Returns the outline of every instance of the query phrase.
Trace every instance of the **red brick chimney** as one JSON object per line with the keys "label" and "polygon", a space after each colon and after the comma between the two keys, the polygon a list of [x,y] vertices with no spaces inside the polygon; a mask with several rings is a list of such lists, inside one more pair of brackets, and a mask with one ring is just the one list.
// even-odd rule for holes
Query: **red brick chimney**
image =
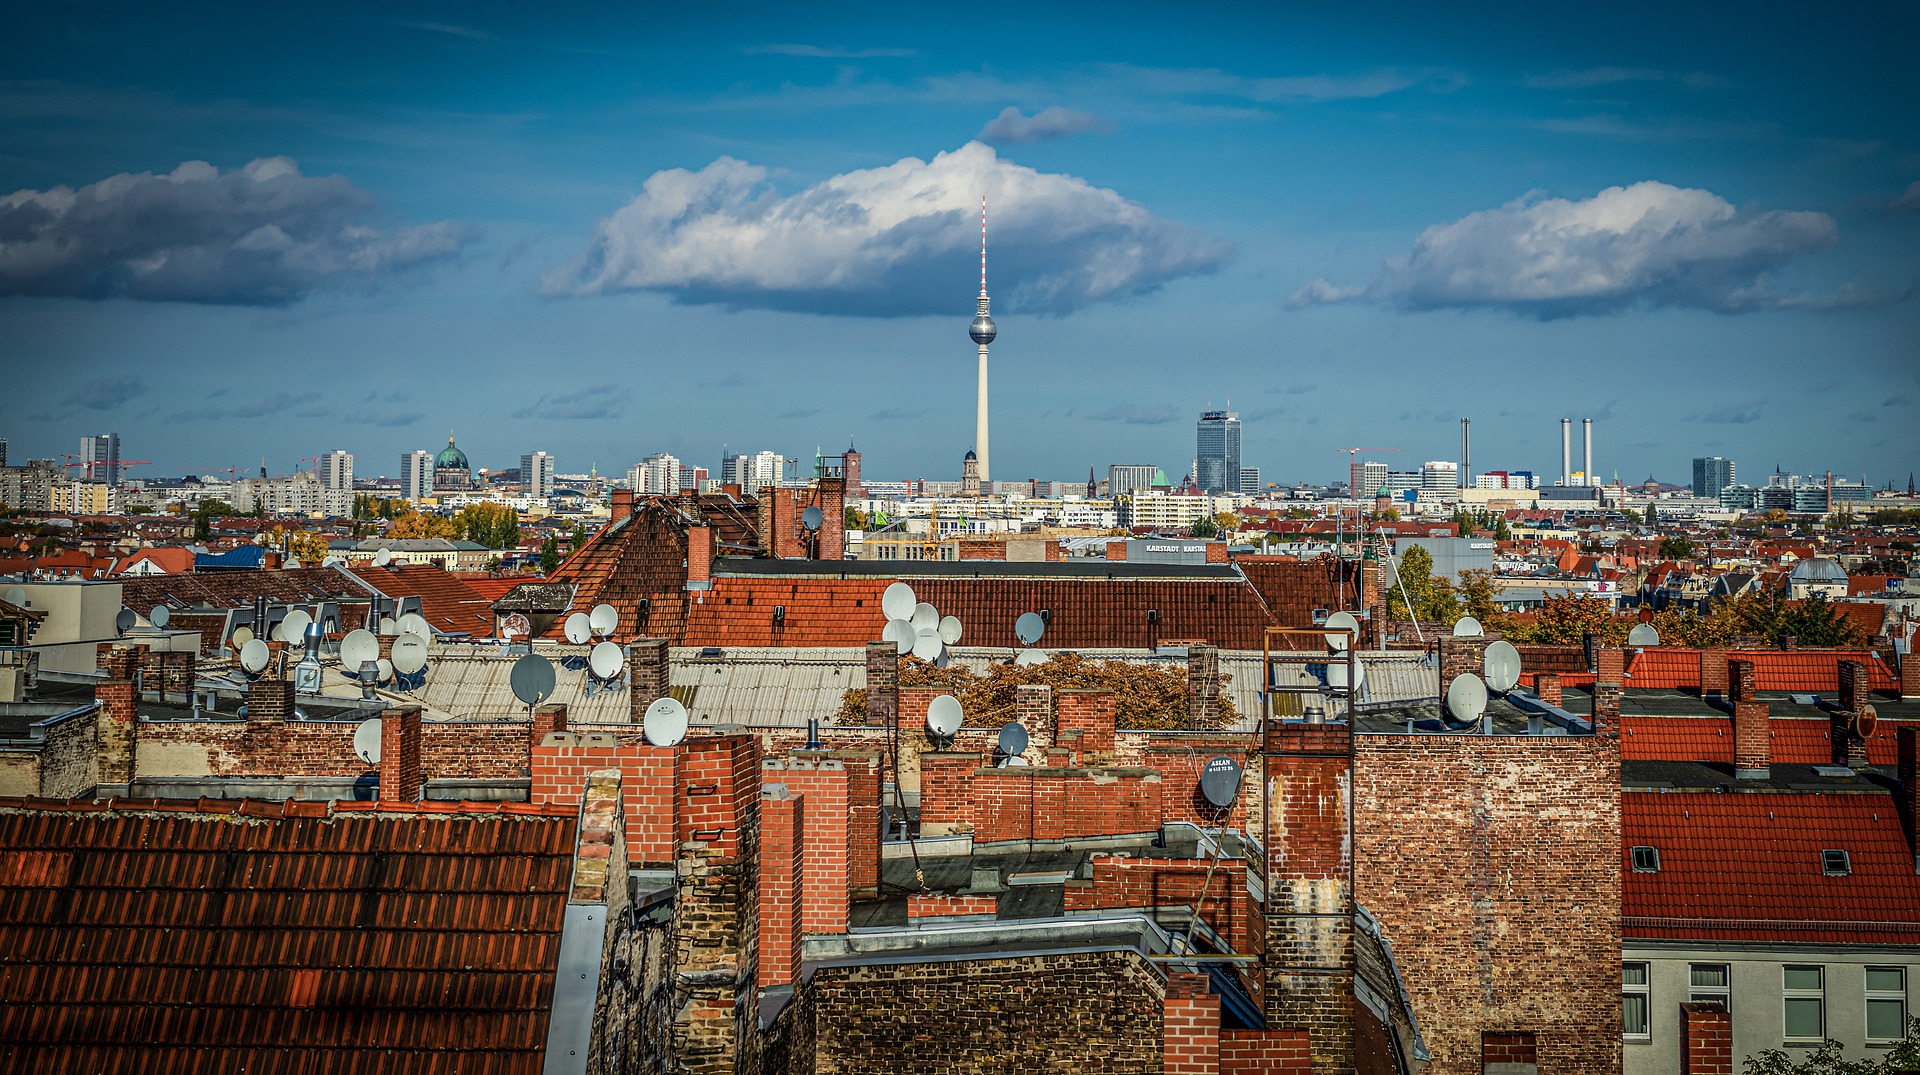
{"label": "red brick chimney", "polygon": [[612,490],[610,505],[610,523],[617,523],[631,516],[633,512],[634,494],[630,489],[619,488]]}
{"label": "red brick chimney", "polygon": [[1700,688],[1702,697],[1716,695],[1724,697],[1728,694],[1728,650],[1717,649],[1703,649],[1699,651],[1699,668]]}
{"label": "red brick chimney", "polygon": [[1538,698],[1544,703],[1558,707],[1563,706],[1563,692],[1559,674],[1551,672],[1542,672],[1535,675],[1535,691]]}
{"label": "red brick chimney", "polygon": [[1849,713],[1856,713],[1868,701],[1870,686],[1868,667],[1864,662],[1848,659],[1838,661],[1838,705]]}
{"label": "red brick chimney", "polygon": [[791,792],[785,784],[769,783],[761,786],[758,868],[759,894],[758,982],[764,986],[788,985],[798,980],[801,964],[801,929],[805,819],[804,797]]}
{"label": "red brick chimney", "polygon": [[1732,660],[1729,664],[1729,695],[1733,710],[1732,720],[1734,736],[1735,777],[1742,780],[1763,780],[1770,776],[1770,746],[1771,734],[1769,705],[1754,698],[1754,667],[1752,661]]}
{"label": "red brick chimney", "polygon": [[712,526],[701,525],[690,527],[687,532],[688,549],[687,554],[687,588],[705,588],[711,583],[713,562],[715,557],[716,532]]}
{"label": "red brick chimney", "polygon": [[1205,974],[1168,973],[1163,1012],[1163,1072],[1199,1075],[1217,1075],[1221,1067],[1221,997],[1209,991],[1209,977]]}
{"label": "red brick chimney", "polygon": [[1897,772],[1900,784],[1898,806],[1911,853],[1915,860],[1916,872],[1920,872],[1920,728],[1904,725],[1898,729],[1897,750]]}
{"label": "red brick chimney", "polygon": [[1263,841],[1266,851],[1266,948],[1262,959],[1266,973],[1265,1016],[1269,1029],[1307,1030],[1312,1071],[1355,1071],[1351,793],[1353,761],[1352,731],[1345,723],[1310,724],[1277,720],[1267,722],[1262,749],[1270,794],[1266,796]]}
{"label": "red brick chimney", "polygon": [[96,682],[93,695],[101,707],[96,719],[97,784],[127,785],[134,779],[137,725],[135,684],[129,679],[117,678]]}
{"label": "red brick chimney", "polygon": [[564,703],[545,703],[535,708],[532,714],[530,732],[530,747],[537,748],[542,744],[549,733],[566,731],[567,707]]}
{"label": "red brick chimney", "polygon": [[633,723],[640,724],[647,708],[655,701],[669,695],[671,683],[668,644],[665,638],[641,638],[629,643],[629,684],[630,718]]}
{"label": "red brick chimney", "polygon": [[892,642],[869,642],[866,647],[866,682],[867,724],[871,726],[890,726],[896,718],[898,710],[898,670],[899,656],[897,646]]}
{"label": "red brick chimney", "polygon": [[1682,1054],[1681,1072],[1685,1075],[1733,1075],[1733,1065],[1730,1015],[1720,1003],[1681,1003],[1682,1032],[1681,1036]]}
{"label": "red brick chimney", "polygon": [[1920,698],[1920,657],[1911,652],[1901,655],[1899,662],[1900,680],[1900,697],[1904,699]]}
{"label": "red brick chimney", "polygon": [[818,479],[818,506],[822,513],[822,524],[815,538],[815,558],[822,560],[841,560],[845,558],[846,543],[845,526],[847,478],[823,476]]}
{"label": "red brick chimney", "polygon": [[421,706],[405,705],[387,709],[381,716],[381,756],[379,766],[379,800],[383,802],[416,802],[422,800],[423,778],[421,763]]}

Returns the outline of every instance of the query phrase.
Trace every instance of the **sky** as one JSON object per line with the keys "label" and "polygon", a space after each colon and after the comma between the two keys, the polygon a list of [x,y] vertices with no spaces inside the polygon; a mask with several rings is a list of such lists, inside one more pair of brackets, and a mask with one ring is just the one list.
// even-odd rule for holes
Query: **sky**
{"label": "sky", "polygon": [[716,470],[723,449],[804,456],[858,446],[867,478],[955,479],[972,440],[980,198],[989,199],[988,283],[1000,337],[992,344],[992,477],[1073,480],[1117,462],[1188,471],[1199,411],[1230,405],[1243,419],[1243,458],[1271,482],[1343,480],[1349,446],[1397,467],[1458,457],[1459,419],[1473,419],[1473,467],[1558,473],[1558,419],[1593,417],[1599,474],[1686,483],[1693,456],[1727,455],[1750,482],[1776,468],[1902,484],[1920,465],[1920,69],[1915,5],[1292,5],[1016,5],[148,5],[53,3],[15,8],[0,44],[0,428],[13,460],[74,452],[85,433],[117,431],[137,479],[236,467],[286,473],[344,447],[362,476],[398,474],[400,454],[456,438],[476,467],[511,468],[525,451],[553,452],[560,472],[617,472],[658,450]]}

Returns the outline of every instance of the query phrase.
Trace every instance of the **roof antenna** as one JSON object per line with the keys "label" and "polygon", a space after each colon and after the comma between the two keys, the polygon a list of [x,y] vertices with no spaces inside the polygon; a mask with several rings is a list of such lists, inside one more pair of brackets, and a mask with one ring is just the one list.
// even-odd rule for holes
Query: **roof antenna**
{"label": "roof antenna", "polygon": [[982,198],[981,221],[982,238],[981,243],[981,283],[980,294],[983,298],[987,296],[986,277],[987,220],[987,197],[983,194]]}

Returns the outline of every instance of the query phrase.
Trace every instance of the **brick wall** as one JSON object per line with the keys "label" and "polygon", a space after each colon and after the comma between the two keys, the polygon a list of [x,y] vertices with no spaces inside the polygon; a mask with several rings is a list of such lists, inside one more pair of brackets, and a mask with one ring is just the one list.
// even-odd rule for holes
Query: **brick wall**
{"label": "brick wall", "polygon": [[1115,748],[1116,699],[1111,691],[1072,688],[1059,691],[1057,697],[1058,742],[1073,751],[1079,764],[1088,765],[1110,764]]}
{"label": "brick wall", "polygon": [[800,929],[801,934],[832,934],[846,931],[850,892],[855,886],[849,871],[848,834],[849,819],[848,792],[849,772],[844,762],[810,751],[785,758],[766,757],[762,763],[762,779],[769,783],[779,783],[805,798],[806,824]]}
{"label": "brick wall", "polygon": [[1556,706],[1563,706],[1564,697],[1559,673],[1541,672],[1534,675],[1534,686],[1536,694],[1543,702]]}
{"label": "brick wall", "polygon": [[421,745],[421,706],[409,705],[387,709],[381,716],[381,751],[379,765],[379,800],[385,802],[415,802],[421,799],[422,784]]}
{"label": "brick wall", "polygon": [[97,750],[96,775],[99,784],[127,784],[133,780],[135,772],[137,721],[135,684],[128,678],[121,677],[96,682],[94,690],[95,699],[101,704],[95,731]]}
{"label": "brick wall", "polygon": [[1168,976],[1163,1013],[1163,1071],[1168,1075],[1217,1075],[1220,1070],[1220,997],[1209,992],[1207,975],[1172,972]]}
{"label": "brick wall", "polygon": [[970,831],[974,816],[970,787],[972,773],[987,763],[981,754],[972,752],[947,751],[943,752],[923,752],[920,756],[921,832],[931,835]]}
{"label": "brick wall", "polygon": [[975,843],[1033,839],[1046,840],[1155,831],[1160,826],[1162,778],[1158,772],[1134,769],[1080,770],[1015,767],[976,769],[968,785],[973,804]]}
{"label": "brick wall", "polygon": [[1250,951],[1253,929],[1250,920],[1256,911],[1247,894],[1245,860],[1224,859],[1216,865],[1208,859],[1161,859],[1097,855],[1092,857],[1093,876],[1090,881],[1069,883],[1064,892],[1064,909],[1068,912],[1124,908],[1189,908],[1200,902],[1201,917],[1238,952]]}
{"label": "brick wall", "polygon": [[1310,1046],[1306,1032],[1295,1030],[1244,1030],[1226,1029],[1220,1033],[1220,1075],[1301,1075],[1311,1070]]}
{"label": "brick wall", "polygon": [[98,770],[99,760],[97,722],[106,716],[103,710],[59,721],[46,727],[38,755],[15,755],[31,762],[33,770],[32,784],[7,794],[38,795],[53,798],[68,798],[86,793],[99,783]]}
{"label": "brick wall", "polygon": [[261,678],[248,684],[246,703],[249,721],[287,721],[295,716],[294,688],[291,681],[273,678]]}
{"label": "brick wall", "polygon": [[588,774],[605,768],[621,771],[628,860],[637,867],[672,864],[676,854],[675,782],[676,748],[653,747],[637,734],[616,735],[604,732],[575,731],[550,734],[532,752],[530,802],[578,804]]}
{"label": "brick wall", "polygon": [[764,784],[761,789],[760,812],[759,896],[758,919],[759,939],[757,983],[763,987],[792,984],[798,978],[801,960],[801,937],[800,918],[803,899],[804,849],[808,834],[804,796],[796,795],[784,784]]}
{"label": "brick wall", "polygon": [[1619,1071],[1621,1062],[1618,990],[1621,900],[1618,741],[1613,737],[1486,737],[1359,735],[1355,750],[1357,894],[1395,942],[1397,960],[1433,1059],[1430,1075],[1465,1075],[1479,1070],[1482,1032],[1531,1028],[1535,1033],[1541,1070],[1559,1072]]}
{"label": "brick wall", "polygon": [[1213,828],[1223,823],[1221,812],[1205,799],[1200,790],[1200,774],[1206,763],[1215,756],[1228,756],[1243,767],[1242,792],[1225,814],[1224,820],[1227,827],[1247,829],[1251,784],[1258,784],[1258,775],[1247,773],[1249,750],[1247,736],[1207,738],[1183,737],[1180,742],[1149,746],[1143,751],[1140,763],[1143,767],[1160,771],[1164,778],[1162,818],[1167,821],[1186,821]]}
{"label": "brick wall", "polygon": [[1681,1003],[1681,1075],[1733,1075],[1731,1015],[1719,1003]]}
{"label": "brick wall", "polygon": [[1901,656],[1899,664],[1900,687],[1899,692],[1901,698],[1905,699],[1920,698],[1920,658],[1911,653]]}
{"label": "brick wall", "polygon": [[1353,1071],[1353,862],[1351,821],[1353,809],[1353,738],[1347,725],[1272,721],[1266,726],[1262,760],[1267,784],[1263,842],[1266,849],[1265,1006],[1268,1027],[1308,1031],[1313,1072]]}
{"label": "brick wall", "polygon": [[867,724],[877,726],[890,726],[897,716],[897,672],[899,656],[897,646],[891,642],[875,642],[866,645],[866,684]]}
{"label": "brick wall", "polygon": [[908,896],[907,913],[909,919],[932,917],[979,915],[994,916],[997,912],[997,898],[989,895],[917,894]]}
{"label": "brick wall", "polygon": [[1512,1075],[1517,1069],[1537,1066],[1537,1053],[1535,1035],[1530,1031],[1513,1031],[1501,1032],[1487,1031],[1482,1033],[1481,1044],[1481,1067],[1483,1071],[1499,1071]]}
{"label": "brick wall", "polygon": [[[255,715],[250,704],[248,720],[188,720],[142,721],[138,728],[137,771],[139,776],[361,776],[369,770],[352,749],[358,722],[266,719]],[[419,761],[422,779],[520,778],[529,775],[528,721],[422,721]]]}

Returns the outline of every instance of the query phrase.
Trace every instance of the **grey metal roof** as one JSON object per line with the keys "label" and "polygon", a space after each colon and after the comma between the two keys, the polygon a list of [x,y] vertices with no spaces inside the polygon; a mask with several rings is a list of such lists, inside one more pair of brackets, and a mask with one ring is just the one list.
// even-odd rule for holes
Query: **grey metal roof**
{"label": "grey metal roof", "polygon": [[1180,565],[1087,559],[1040,562],[984,560],[945,561],[871,560],[803,560],[727,557],[716,559],[712,569],[716,576],[823,577],[827,578],[927,576],[931,577],[1148,578],[1172,578],[1243,581],[1244,577],[1232,564]]}
{"label": "grey metal roof", "polygon": [[804,727],[810,717],[829,724],[841,705],[845,690],[865,688],[864,649],[841,647],[782,648],[760,647],[727,647],[721,658],[703,658],[698,647],[674,647],[670,652],[671,678],[675,694],[683,699],[695,724],[735,724],[759,726]]}

